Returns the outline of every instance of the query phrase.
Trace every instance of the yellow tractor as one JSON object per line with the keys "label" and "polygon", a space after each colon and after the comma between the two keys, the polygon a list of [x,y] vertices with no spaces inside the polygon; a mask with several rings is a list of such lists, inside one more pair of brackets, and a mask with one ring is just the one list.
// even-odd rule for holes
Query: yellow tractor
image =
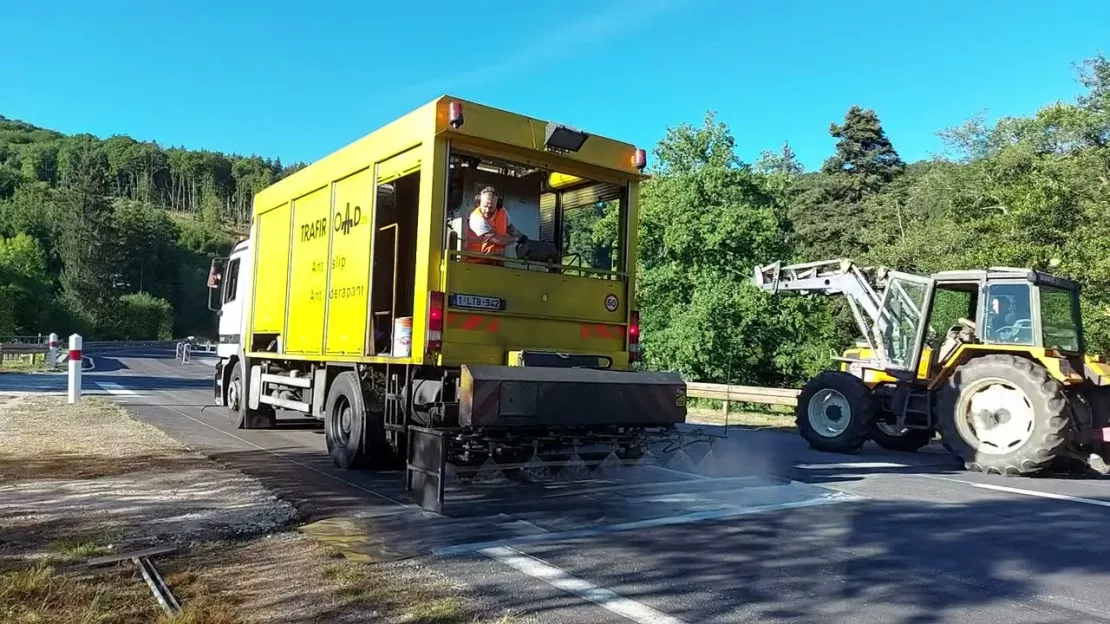
{"label": "yellow tractor", "polygon": [[1077,282],[1030,269],[1005,267],[940,272],[927,277],[883,268],[862,267],[847,259],[784,266],[780,263],[755,268],[754,282],[765,291],[845,296],[864,339],[837,358],[839,369],[824,371],[808,382],[799,394],[796,421],[801,435],[814,449],[853,454],[869,439],[890,450],[917,451],[936,437],[971,470],[1006,475],[1024,475],[1039,472],[1058,460],[1078,460],[1102,474],[1110,472],[1107,463],[1110,435],[1110,366],[1102,357],[1086,353]]}

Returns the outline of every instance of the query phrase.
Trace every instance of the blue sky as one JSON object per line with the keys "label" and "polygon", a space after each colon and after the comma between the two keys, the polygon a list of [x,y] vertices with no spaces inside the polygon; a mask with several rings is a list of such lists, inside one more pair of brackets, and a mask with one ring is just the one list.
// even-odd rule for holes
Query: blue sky
{"label": "blue sky", "polygon": [[0,114],[69,133],[124,134],[161,143],[311,162],[444,92],[650,147],[674,124],[699,123],[709,109],[730,126],[745,161],[789,141],[807,168],[816,168],[833,150],[827,127],[854,104],[876,109],[896,148],[908,161],[925,158],[942,147],[934,133],[983,111],[987,116],[1026,115],[1056,99],[1069,100],[1081,89],[1071,64],[1110,48],[1110,1],[1093,0],[1042,2],[924,0],[835,2],[820,0],[564,0],[560,2],[428,0],[424,2],[200,0],[176,3],[153,0],[82,2],[9,3],[0,22]]}

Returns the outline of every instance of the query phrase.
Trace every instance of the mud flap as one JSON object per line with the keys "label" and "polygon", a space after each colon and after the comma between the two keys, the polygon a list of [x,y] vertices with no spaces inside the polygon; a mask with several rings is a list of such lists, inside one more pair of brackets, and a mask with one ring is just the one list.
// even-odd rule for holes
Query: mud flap
{"label": "mud flap", "polygon": [[484,428],[626,426],[666,426],[684,423],[686,419],[686,384],[678,373],[617,371],[581,368],[475,365],[462,365],[461,370],[459,423],[464,427]]}
{"label": "mud flap", "polygon": [[408,426],[408,449],[406,465],[406,491],[421,508],[438,513],[442,513],[444,498],[446,455],[447,446],[445,438],[447,432],[418,426]]}
{"label": "mud flap", "polygon": [[216,406],[224,406],[223,372],[224,364],[223,358],[217,361],[214,367],[214,402]]}

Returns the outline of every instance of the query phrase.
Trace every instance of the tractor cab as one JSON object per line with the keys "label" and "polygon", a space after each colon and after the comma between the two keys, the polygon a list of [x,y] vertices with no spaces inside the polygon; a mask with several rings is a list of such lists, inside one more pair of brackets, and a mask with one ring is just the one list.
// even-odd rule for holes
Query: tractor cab
{"label": "tractor cab", "polygon": [[935,384],[951,373],[952,367],[965,359],[966,345],[976,345],[978,350],[1024,351],[1038,359],[1063,358],[1078,370],[1082,370],[1085,347],[1079,305],[1079,286],[1074,281],[1027,269],[992,268],[987,270],[939,272],[918,283],[929,292],[923,318],[927,319],[917,367],[918,378]]}

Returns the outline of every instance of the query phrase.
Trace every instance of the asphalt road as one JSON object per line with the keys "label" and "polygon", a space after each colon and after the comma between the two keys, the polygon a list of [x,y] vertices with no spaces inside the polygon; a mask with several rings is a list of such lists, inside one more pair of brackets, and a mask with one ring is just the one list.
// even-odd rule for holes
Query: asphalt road
{"label": "asphalt road", "polygon": [[[444,517],[422,512],[407,499],[400,473],[343,472],[330,465],[319,428],[293,419],[272,431],[231,430],[224,409],[211,407],[210,360],[199,357],[190,364],[177,364],[169,353],[94,354],[84,385],[91,393],[106,394],[186,444],[257,477],[299,508],[322,535],[338,525],[361,533],[361,551],[378,560],[415,557],[482,593],[548,622],[840,622],[864,624],[1110,622],[1110,482],[1090,477],[1003,478],[965,473],[938,449],[899,455],[871,447],[852,457],[812,452],[792,433],[733,430],[713,444],[711,460],[704,461],[705,445],[690,450],[690,461],[710,476],[682,471],[683,458],[661,457],[664,466],[625,471],[615,479],[583,486],[515,486],[455,492]],[[0,391],[62,392],[64,375],[0,375]]]}

